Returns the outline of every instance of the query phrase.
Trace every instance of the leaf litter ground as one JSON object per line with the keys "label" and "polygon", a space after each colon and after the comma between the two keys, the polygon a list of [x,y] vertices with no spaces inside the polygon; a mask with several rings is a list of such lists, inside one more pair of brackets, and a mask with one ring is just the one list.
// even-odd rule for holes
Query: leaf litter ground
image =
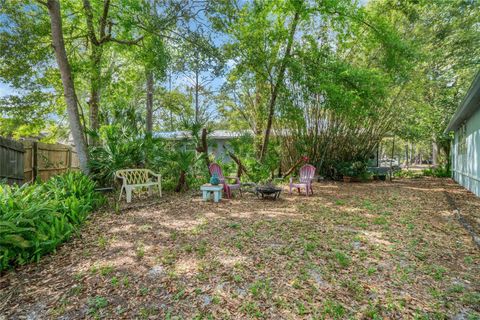
{"label": "leaf litter ground", "polygon": [[461,215],[479,231],[480,200],[448,179],[425,179],[349,184],[331,182],[314,184],[314,197],[283,193],[278,201],[259,200],[249,194],[216,204],[202,202],[199,194],[168,194],[160,199],[135,199],[132,205],[116,210],[108,208],[95,213],[77,237],[37,264],[20,267],[3,275],[0,280],[0,319],[87,319],[181,319],[204,318],[237,319],[260,318],[270,319],[417,318],[437,318],[478,319],[480,315],[480,253],[469,233],[460,225],[446,195],[454,199]]}

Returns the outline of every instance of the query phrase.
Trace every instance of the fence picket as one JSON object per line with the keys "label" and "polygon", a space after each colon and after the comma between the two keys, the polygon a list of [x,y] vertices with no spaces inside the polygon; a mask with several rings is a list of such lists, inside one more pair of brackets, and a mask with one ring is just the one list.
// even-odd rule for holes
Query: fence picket
{"label": "fence picket", "polygon": [[19,184],[32,181],[36,179],[46,180],[52,176],[63,173],[69,170],[78,170],[78,160],[76,152],[70,146],[59,144],[48,144],[28,141],[18,142],[13,140],[0,137],[0,180],[5,180],[10,184],[16,183]]}

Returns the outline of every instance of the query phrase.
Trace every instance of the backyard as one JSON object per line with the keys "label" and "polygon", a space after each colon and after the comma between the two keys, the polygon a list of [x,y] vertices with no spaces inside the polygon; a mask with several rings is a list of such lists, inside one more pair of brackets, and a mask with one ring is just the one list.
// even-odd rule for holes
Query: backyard
{"label": "backyard", "polygon": [[313,0],[32,0],[0,1],[0,320],[23,319],[430,319],[480,320],[480,1]]}
{"label": "backyard", "polygon": [[217,203],[203,202],[199,193],[191,191],[185,194],[168,193],[161,198],[134,199],[131,205],[111,203],[93,213],[77,237],[59,247],[56,253],[44,257],[38,262],[5,272],[0,281],[0,319],[12,319],[145,318],[177,319],[206,318],[241,319],[252,318],[287,319],[297,318],[320,319],[361,318],[478,319],[480,315],[480,252],[469,234],[458,221],[458,214],[473,225],[479,222],[480,200],[449,179],[419,178],[395,180],[391,182],[350,183],[334,182],[314,183],[314,196],[283,193],[277,201],[260,200],[250,193]]}

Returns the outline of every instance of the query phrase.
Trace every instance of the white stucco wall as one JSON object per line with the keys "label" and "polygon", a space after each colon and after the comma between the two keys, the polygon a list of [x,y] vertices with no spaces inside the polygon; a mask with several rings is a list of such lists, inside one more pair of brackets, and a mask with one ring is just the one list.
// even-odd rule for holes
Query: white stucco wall
{"label": "white stucco wall", "polygon": [[465,123],[465,133],[466,145],[465,152],[461,153],[460,142],[460,128],[456,131],[452,150],[452,171],[454,180],[480,197],[480,105],[479,108]]}

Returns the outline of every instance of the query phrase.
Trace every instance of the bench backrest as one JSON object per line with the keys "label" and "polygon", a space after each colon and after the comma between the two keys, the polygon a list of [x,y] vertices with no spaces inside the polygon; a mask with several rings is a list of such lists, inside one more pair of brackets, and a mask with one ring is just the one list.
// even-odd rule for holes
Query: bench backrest
{"label": "bench backrest", "polygon": [[127,182],[125,183],[129,185],[142,184],[146,183],[149,179],[149,174],[150,170],[146,169],[127,169],[123,170],[119,170],[114,174],[118,177],[122,177]]}

